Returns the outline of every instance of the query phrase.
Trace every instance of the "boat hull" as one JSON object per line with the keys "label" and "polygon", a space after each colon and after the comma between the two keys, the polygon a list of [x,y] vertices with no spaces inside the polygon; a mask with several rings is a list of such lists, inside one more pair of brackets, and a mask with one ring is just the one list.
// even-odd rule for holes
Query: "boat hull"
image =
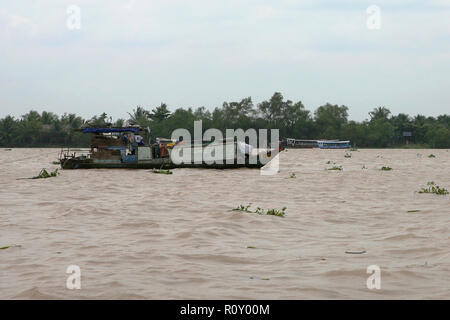
{"label": "boat hull", "polygon": [[284,148],[289,149],[305,149],[318,148],[318,146],[316,145],[299,145],[301,146],[296,145],[292,146],[294,145],[288,145]]}
{"label": "boat hull", "polygon": [[244,167],[249,168],[260,168],[264,166],[259,160],[256,164],[249,163],[247,158],[244,163],[239,163],[235,161],[232,163],[213,163],[209,164],[204,162],[200,163],[187,163],[175,164],[167,158],[165,159],[154,159],[151,161],[131,163],[127,163],[114,161],[97,161],[90,159],[67,159],[61,162],[61,168],[64,169],[137,169],[158,169],[163,168],[163,169],[186,168],[206,168],[217,169],[240,168]]}
{"label": "boat hull", "polygon": [[319,149],[348,149],[351,147],[349,146],[319,146]]}

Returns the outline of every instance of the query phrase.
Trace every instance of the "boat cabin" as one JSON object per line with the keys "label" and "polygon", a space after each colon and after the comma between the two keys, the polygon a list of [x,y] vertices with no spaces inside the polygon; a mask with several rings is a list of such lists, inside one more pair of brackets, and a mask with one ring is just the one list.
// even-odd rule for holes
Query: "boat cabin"
{"label": "boat cabin", "polygon": [[318,147],[317,140],[309,140],[299,139],[287,138],[286,140],[285,147],[290,148],[314,148]]}

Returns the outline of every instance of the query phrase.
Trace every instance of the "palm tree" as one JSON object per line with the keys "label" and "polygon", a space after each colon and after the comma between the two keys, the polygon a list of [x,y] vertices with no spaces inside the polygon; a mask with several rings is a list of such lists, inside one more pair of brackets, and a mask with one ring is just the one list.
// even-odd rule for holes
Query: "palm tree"
{"label": "palm tree", "polygon": [[51,112],[43,111],[41,115],[40,121],[45,125],[51,125],[58,121],[60,119],[58,119],[59,117],[53,113]]}
{"label": "palm tree", "polygon": [[152,114],[149,116],[153,119],[156,119],[157,121],[161,121],[169,117],[171,113],[170,112],[167,108],[167,106],[165,103],[161,103],[161,105],[155,109],[152,110]]}
{"label": "palm tree", "polygon": [[102,115],[92,117],[90,120],[86,121],[86,124],[93,127],[104,127],[110,125],[111,125],[110,120],[108,123],[108,115],[105,113],[100,114]]}
{"label": "palm tree", "polygon": [[390,116],[391,112],[388,108],[384,107],[377,107],[379,108],[375,108],[373,111],[369,112],[370,118],[371,116],[371,121],[374,121],[380,119],[385,119],[385,120],[389,119],[389,114]]}
{"label": "palm tree", "polygon": [[127,122],[131,125],[147,126],[148,122],[150,115],[149,111],[146,110],[140,106],[138,106],[134,109],[132,113],[128,113],[130,117]]}
{"label": "palm tree", "polygon": [[118,118],[114,124],[114,127],[123,127],[125,122],[125,120],[120,118],[119,120]]}

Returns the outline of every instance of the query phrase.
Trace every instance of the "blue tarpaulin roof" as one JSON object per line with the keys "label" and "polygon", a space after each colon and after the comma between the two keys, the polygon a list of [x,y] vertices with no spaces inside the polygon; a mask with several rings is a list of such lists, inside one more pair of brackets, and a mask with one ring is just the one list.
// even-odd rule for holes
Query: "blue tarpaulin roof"
{"label": "blue tarpaulin roof", "polygon": [[132,132],[137,133],[141,130],[138,128],[84,128],[83,131],[83,133],[103,133],[122,132]]}

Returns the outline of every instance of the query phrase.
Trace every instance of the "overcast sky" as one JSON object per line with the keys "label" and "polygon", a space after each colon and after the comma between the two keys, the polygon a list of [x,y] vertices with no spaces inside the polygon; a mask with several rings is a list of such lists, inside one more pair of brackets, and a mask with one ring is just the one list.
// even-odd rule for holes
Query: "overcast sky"
{"label": "overcast sky", "polygon": [[[151,109],[165,101],[171,111],[179,107],[205,107],[211,110],[226,101],[235,101],[251,96],[255,104],[269,98],[276,90],[292,101],[302,100],[307,109],[312,110],[327,102],[350,107],[350,118],[356,120],[368,118],[368,112],[377,106],[386,106],[394,113],[422,114],[434,116],[450,112],[450,0],[381,0],[377,1],[351,0],[344,1],[332,0],[249,0],[112,0],[98,1],[76,0],[38,0],[32,1],[0,0],[0,117],[11,114],[17,117],[32,109],[52,111],[56,113],[72,112],[89,118],[104,111],[115,119],[125,117],[137,104]],[[66,12],[70,4],[81,8],[81,29],[69,29],[66,22],[72,16]],[[375,16],[366,10],[371,4],[380,7],[381,25],[380,29],[368,29],[367,20]]]}

